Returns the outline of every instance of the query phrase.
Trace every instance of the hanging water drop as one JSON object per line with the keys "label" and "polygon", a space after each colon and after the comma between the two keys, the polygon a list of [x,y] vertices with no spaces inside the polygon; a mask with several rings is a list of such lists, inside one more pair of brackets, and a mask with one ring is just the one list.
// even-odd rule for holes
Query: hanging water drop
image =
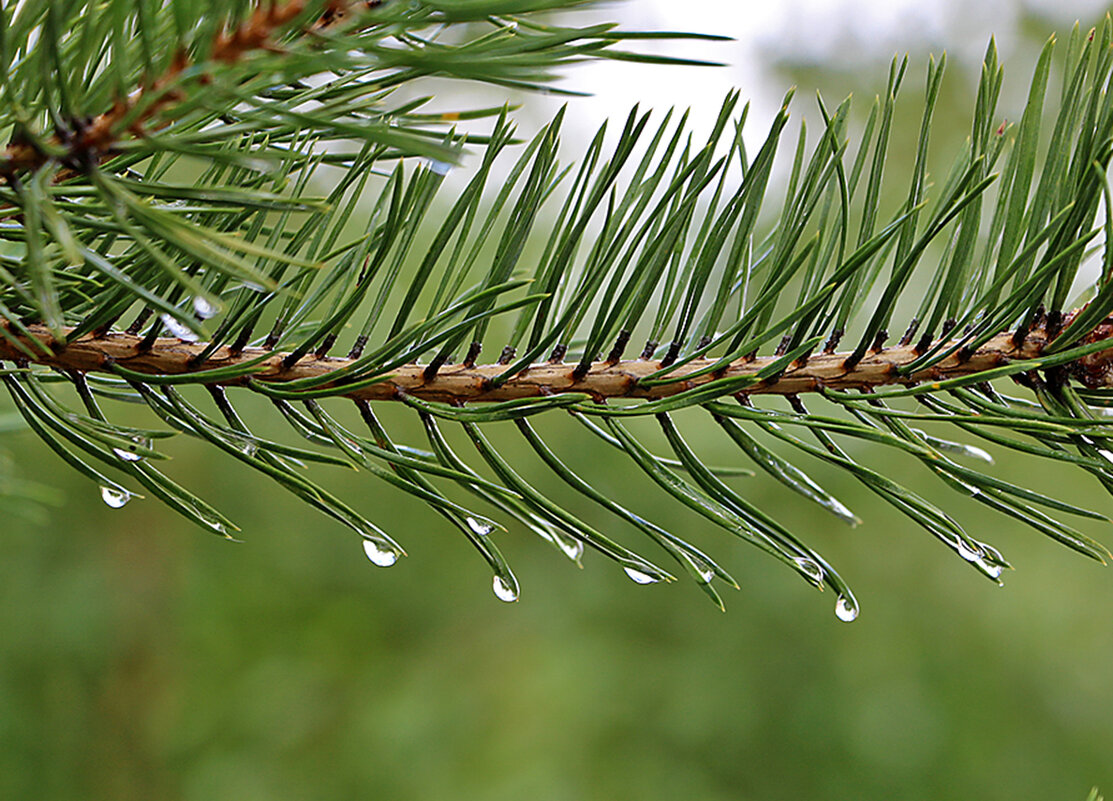
{"label": "hanging water drop", "polygon": [[226,538],[230,538],[226,527],[221,521],[206,517],[202,521],[216,533]]}
{"label": "hanging water drop", "polygon": [[990,453],[983,449],[972,445],[963,445],[963,451],[968,457],[980,460],[991,464],[995,463],[993,457]]}
{"label": "hanging water drop", "polygon": [[123,461],[132,462],[139,462],[143,457],[133,452],[119,448],[112,448],[113,453]]}
{"label": "hanging water drop", "polygon": [[179,339],[189,342],[197,342],[198,336],[190,328],[180,322],[168,313],[163,313],[160,318],[164,326],[168,332]]}
{"label": "hanging water drop", "polygon": [[965,560],[976,563],[982,560],[982,555],[977,551],[973,549],[962,539],[957,539],[955,548],[958,554]]}
{"label": "hanging water drop", "polygon": [[832,498],[830,500],[829,507],[834,514],[845,521],[853,527],[856,527],[861,521],[849,508],[836,499]]}
{"label": "hanging water drop", "polygon": [[709,584],[715,578],[715,571],[703,560],[697,557],[691,555],[685,554],[685,558],[696,571],[698,576],[698,581],[703,584]]}
{"label": "hanging water drop", "polygon": [[825,575],[823,570],[818,563],[811,559],[806,557],[795,557],[793,560],[808,580],[817,585],[822,585]]}
{"label": "hanging water drop", "polygon": [[128,503],[132,496],[130,492],[116,487],[106,485],[102,485],[100,489],[103,502],[111,508],[116,509],[121,508]]}
{"label": "hanging water drop", "polygon": [[202,296],[195,296],[193,299],[193,306],[196,313],[201,319],[208,319],[216,315],[219,311],[219,306],[211,302]]}
{"label": "hanging water drop", "polygon": [[468,526],[473,532],[479,536],[487,536],[495,527],[488,522],[483,521],[470,516],[466,517],[466,522]]}
{"label": "hanging water drop", "polygon": [[382,567],[389,567],[395,564],[399,555],[397,551],[383,543],[370,539],[363,539],[363,547],[368,559],[377,566]]}
{"label": "hanging water drop", "polygon": [[836,616],[842,621],[847,622],[851,622],[855,620],[859,614],[859,610],[855,602],[843,595],[839,595],[836,602],[835,609]]}
{"label": "hanging water drop", "polygon": [[554,531],[554,537],[557,544],[565,555],[573,561],[579,563],[584,553],[584,545],[580,540],[568,537]]}
{"label": "hanging water drop", "polygon": [[655,577],[630,567],[624,567],[624,570],[631,580],[638,584],[645,585],[659,582],[659,579]]}
{"label": "hanging water drop", "polygon": [[1003,567],[999,565],[991,563],[983,558],[980,558],[973,561],[976,567],[989,577],[1001,583],[999,579],[1003,572]]}
{"label": "hanging water drop", "polygon": [[498,599],[508,603],[517,601],[519,597],[517,588],[501,576],[495,575],[493,578],[493,590]]}

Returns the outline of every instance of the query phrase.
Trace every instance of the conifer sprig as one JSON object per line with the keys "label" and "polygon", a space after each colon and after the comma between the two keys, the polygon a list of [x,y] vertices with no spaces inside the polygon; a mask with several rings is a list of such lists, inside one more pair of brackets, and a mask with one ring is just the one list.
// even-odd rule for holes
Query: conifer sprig
{"label": "conifer sprig", "polygon": [[[684,435],[684,419],[707,413],[752,465],[847,524],[857,516],[801,469],[812,458],[846,471],[994,582],[1008,565],[999,550],[970,536],[951,516],[842,447],[857,439],[913,457],[949,486],[1097,560],[1109,555],[1103,546],[1058,518],[1101,515],[969,466],[987,452],[922,430],[943,423],[992,445],[1082,469],[1113,490],[1107,407],[1113,404],[1113,267],[1108,167],[1113,147],[1113,22],[1073,33],[1060,51],[1061,89],[1050,97],[1056,42],[1039,54],[1023,116],[1010,126],[996,109],[1003,76],[992,42],[986,53],[968,140],[942,174],[927,159],[946,60],[929,63],[912,175],[890,175],[893,122],[908,63],[896,59],[861,131],[851,121],[849,99],[831,110],[820,100],[821,131],[786,146],[791,92],[755,154],[746,150],[747,107],[731,92],[706,140],[694,140],[683,115],[631,111],[616,135],[603,126],[576,160],[564,167],[561,139],[574,105],[520,143],[508,109],[426,111],[431,99],[406,99],[399,89],[427,76],[478,80],[512,88],[549,88],[556,66],[597,57],[679,63],[617,49],[655,34],[563,25],[540,13],[580,4],[559,0],[233,3],[221,17],[184,0],[86,3],[19,3],[0,20],[0,128],[10,139],[0,159],[0,375],[26,425],[69,465],[99,484],[104,502],[122,507],[139,488],[209,530],[230,537],[234,523],[155,467],[158,438],[181,431],[246,464],[358,534],[374,564],[392,565],[405,551],[391,533],[308,476],[307,463],[348,464],[421,499],[465,535],[491,567],[496,596],[516,600],[518,583],[496,544],[497,518],[517,522],[578,562],[587,546],[614,560],[639,584],[670,580],[672,573],[527,482],[487,435],[504,421],[562,482],[646,537],[721,606],[716,583],[735,584],[716,559],[602,491],[572,469],[532,418],[568,413],[584,427],[582,446],[620,448],[651,485],[835,595],[839,618],[854,619],[858,603],[836,568],[733,485],[738,466],[710,466]],[[305,446],[263,438],[235,403],[246,391],[264,396]],[[374,411],[384,401],[411,406],[427,436],[421,447],[396,442]],[[119,401],[145,404],[166,424],[163,430],[141,430],[113,421]],[[629,417],[651,417],[672,454],[655,454]],[[1101,252],[1101,266],[1082,301],[1070,297],[1090,254]],[[782,191],[771,178],[786,148],[790,177]],[[493,509],[492,516],[458,500],[453,485]],[[882,203],[893,183],[909,187],[895,208]],[[455,429],[477,457],[467,460],[446,428]]]}

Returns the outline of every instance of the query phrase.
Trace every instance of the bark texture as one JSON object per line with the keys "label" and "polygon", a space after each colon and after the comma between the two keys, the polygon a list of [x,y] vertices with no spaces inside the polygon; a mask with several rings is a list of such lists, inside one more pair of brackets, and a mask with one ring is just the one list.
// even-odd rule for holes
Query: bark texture
{"label": "bark texture", "polygon": [[[594,362],[587,373],[577,378],[574,363],[543,363],[532,366],[496,386],[491,380],[505,371],[505,365],[445,365],[429,380],[425,365],[407,364],[390,371],[386,381],[345,392],[342,380],[321,385],[338,388],[337,395],[362,400],[389,400],[403,393],[427,400],[459,403],[521,399],[568,392],[586,392],[597,398],[662,398],[701,386],[715,379],[753,376],[776,361],[776,356],[736,361],[720,372],[694,376],[713,361],[697,360],[675,368],[671,376],[679,380],[653,386],[641,386],[640,380],[661,368],[660,360],[640,359]],[[352,365],[350,359],[309,355],[287,367],[286,353],[255,348],[234,352],[222,346],[201,364],[196,360],[206,346],[171,338],[157,339],[145,349],[143,337],[122,333],[83,337],[65,344],[57,343],[44,326],[30,326],[31,337],[8,331],[37,356],[31,361],[63,370],[86,372],[109,372],[113,364],[149,375],[182,375],[238,365],[260,358],[251,379],[278,385],[295,380],[320,377]],[[843,390],[940,381],[1000,367],[1012,361],[1038,358],[1049,341],[1045,329],[1034,329],[1018,343],[1012,332],[999,334],[972,353],[955,353],[928,369],[902,376],[897,371],[921,355],[915,346],[900,346],[868,352],[857,364],[850,364],[847,353],[820,353],[790,365],[780,376],[748,387],[746,393],[793,395],[827,388]],[[1103,323],[1086,340],[1111,339],[1111,348],[1067,366],[1065,371],[1089,387],[1113,385],[1113,323]],[[7,339],[0,339],[0,359],[17,362],[30,360]],[[242,386],[246,378],[211,382]]]}

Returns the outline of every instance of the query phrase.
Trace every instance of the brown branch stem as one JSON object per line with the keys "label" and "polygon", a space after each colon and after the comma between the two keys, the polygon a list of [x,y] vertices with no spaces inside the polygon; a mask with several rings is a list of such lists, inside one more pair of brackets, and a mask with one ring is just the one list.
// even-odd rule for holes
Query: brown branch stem
{"label": "brown branch stem", "polygon": [[[661,368],[660,360],[640,359],[594,363],[585,375],[576,377],[574,363],[537,363],[493,388],[490,380],[504,372],[504,365],[446,365],[429,381],[422,365],[408,364],[391,371],[387,381],[348,391],[334,383],[338,396],[364,400],[389,400],[405,393],[422,399],[455,403],[510,400],[570,392],[586,392],[599,399],[622,398],[654,399],[674,395],[717,379],[751,376],[774,362],[775,356],[732,362],[726,370],[715,374],[693,375],[712,361],[699,359],[674,369],[675,382],[643,388],[639,380]],[[199,366],[196,361],[206,345],[160,337],[147,349],[143,337],[122,333],[83,337],[68,343],[58,343],[44,326],[32,325],[29,337],[10,329],[8,333],[38,355],[32,362],[68,371],[109,373],[113,364],[144,374],[184,376],[198,371],[237,366],[259,358],[252,380],[276,385],[301,379],[318,378],[352,365],[349,359],[308,355],[292,366],[284,367],[285,353],[249,347],[237,352],[221,346]],[[985,371],[1014,361],[1038,358],[1048,343],[1044,329],[1035,329],[1017,346],[1012,333],[1000,333],[971,354],[953,354],[925,370],[902,376],[897,371],[921,355],[915,347],[899,346],[868,353],[849,369],[845,353],[820,353],[790,366],[780,377],[748,388],[746,393],[792,395],[826,388],[844,390],[940,381]],[[1067,372],[1089,387],[1113,385],[1113,342],[1110,349],[1067,366]],[[28,361],[27,355],[6,339],[0,339],[0,360]],[[1092,332],[1087,341],[1113,337],[1113,324],[1105,323]],[[211,383],[244,385],[245,377]]]}
{"label": "brown branch stem", "polygon": [[[185,98],[184,90],[175,83],[192,61],[184,50],[177,50],[162,76],[149,80],[125,98],[118,98],[112,108],[90,119],[72,121],[77,130],[53,135],[51,144],[64,147],[67,155],[60,160],[64,166],[53,179],[60,182],[76,175],[75,164],[103,161],[111,156],[116,145],[127,133],[142,137],[146,126],[159,112],[168,112]],[[250,14],[235,28],[218,32],[211,45],[208,60],[233,65],[253,50],[274,48],[274,34],[304,11],[305,0],[284,0],[278,3],[259,0]],[[0,154],[0,178],[10,180],[14,173],[37,170],[49,161],[49,156],[33,144],[14,137]],[[320,30],[338,23],[351,13],[350,5],[375,6],[378,0],[363,0],[357,3],[334,0],[326,6],[325,15],[310,28]],[[209,73],[202,73],[194,79],[202,85],[212,81]],[[125,128],[123,124],[138,106],[143,106]],[[161,128],[171,123],[168,118],[154,127]]]}

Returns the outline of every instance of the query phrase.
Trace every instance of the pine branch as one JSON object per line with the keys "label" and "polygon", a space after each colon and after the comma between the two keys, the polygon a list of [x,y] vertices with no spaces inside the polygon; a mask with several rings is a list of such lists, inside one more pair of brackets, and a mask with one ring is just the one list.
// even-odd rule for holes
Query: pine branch
{"label": "pine branch", "polygon": [[[708,414],[749,463],[848,525],[859,519],[796,463],[816,459],[853,477],[994,582],[1009,564],[997,549],[970,536],[950,515],[843,448],[846,439],[911,457],[950,487],[1099,562],[1109,552],[1061,517],[1106,517],[966,465],[989,458],[983,449],[917,428],[941,423],[1000,448],[1082,471],[1113,493],[1113,436],[1103,410],[1113,406],[1113,195],[1107,175],[1113,149],[1113,20],[1066,42],[1056,109],[1046,109],[1054,40],[1039,55],[1023,117],[1015,127],[1000,123],[996,106],[1002,79],[994,46],[988,47],[968,139],[941,178],[928,159],[946,59],[929,63],[912,175],[892,177],[890,137],[907,63],[897,60],[861,131],[852,126],[849,99],[832,110],[819,99],[819,135],[801,125],[782,204],[772,211],[772,173],[789,121],[790,92],[756,154],[745,148],[748,108],[731,92],[705,142],[693,142],[684,119],[632,111],[616,133],[602,126],[579,159],[562,167],[561,130],[573,107],[520,143],[508,108],[423,112],[429,99],[402,100],[396,88],[431,75],[526,89],[550,88],[555,68],[593,57],[684,63],[626,52],[619,43],[666,35],[563,25],[537,13],[580,4],[566,0],[344,3],[322,0],[242,3],[215,17],[192,1],[77,0],[0,9],[0,130],[12,132],[0,170],[0,363],[0,378],[25,425],[117,509],[134,497],[133,484],[207,530],[229,537],[236,524],[158,469],[159,439],[184,432],[246,465],[354,532],[375,565],[394,565],[405,550],[373,521],[311,478],[307,463],[348,464],[421,500],[467,537],[490,568],[497,597],[515,601],[518,583],[496,544],[498,524],[441,489],[458,487],[579,562],[588,547],[614,561],[637,583],[669,581],[673,574],[530,484],[487,438],[490,425],[506,420],[558,479],[653,543],[721,607],[716,584],[737,585],[715,558],[609,497],[567,465],[529,418],[564,410],[597,447],[617,448],[653,484],[711,525],[764,551],[814,586],[831,588],[841,620],[857,616],[857,601],[836,568],[730,483],[746,468],[709,465],[685,438],[680,415]],[[260,437],[236,403],[246,389],[265,396],[304,447]],[[425,447],[396,442],[375,409],[401,400],[423,424]],[[114,420],[122,401],[145,404],[167,428],[142,429]],[[672,454],[654,454],[623,418],[652,416]],[[1070,297],[1088,255],[1101,252],[1100,270],[1082,301]],[[466,152],[474,157],[453,197],[437,198]],[[334,417],[333,404],[355,400],[361,434]],[[482,466],[459,455],[443,427],[457,427]],[[883,208],[895,179],[909,188],[900,203]],[[895,346],[884,346],[901,318],[913,320]],[[645,342],[640,358],[625,358],[634,339]],[[808,410],[804,396],[817,397],[827,412]]]}
{"label": "pine branch", "polygon": [[961,339],[943,343],[951,355],[922,370],[906,372],[925,352],[923,345],[876,349],[855,362],[851,352],[805,355],[787,362],[783,356],[752,357],[706,372],[717,360],[697,358],[671,373],[668,382],[641,387],[640,379],[660,372],[666,365],[660,360],[645,359],[592,362],[585,374],[563,362],[534,364],[498,383],[506,365],[446,365],[429,378],[427,366],[406,363],[383,374],[329,381],[330,374],[349,376],[357,360],[311,355],[290,364],[290,354],[252,346],[237,350],[169,338],[149,339],[121,332],[57,340],[42,326],[26,326],[26,336],[12,331],[0,344],[0,360],[44,365],[65,372],[116,374],[154,383],[203,383],[209,386],[275,386],[308,380],[330,396],[362,401],[388,401],[405,397],[457,405],[548,397],[565,393],[585,394],[597,403],[615,399],[663,399],[688,394],[691,405],[734,394],[794,395],[831,390],[869,391],[891,385],[956,387],[994,377],[1014,376],[1054,367],[1091,389],[1113,388],[1113,346],[1102,346],[1113,334],[1113,319],[1108,319],[1085,337],[1080,348],[1063,356],[1045,353],[1051,339],[1046,324],[1021,334],[1005,331],[970,352],[963,350]]}
{"label": "pine branch", "polygon": [[[189,52],[180,48],[160,76],[151,80],[125,98],[117,98],[112,108],[90,119],[73,119],[44,145],[31,138],[13,137],[0,158],[0,177],[10,182],[21,172],[33,172],[54,159],[69,167],[54,175],[55,182],[74,177],[93,163],[110,157],[125,133],[142,138],[145,125],[157,116],[166,116],[173,106],[187,99],[185,88],[180,85],[183,74],[192,66]],[[284,3],[259,4],[248,17],[230,30],[217,33],[209,44],[208,56],[213,62],[234,66],[253,50],[276,48],[275,36],[288,24],[302,15],[306,6],[305,0],[285,0]],[[345,2],[333,2],[306,30],[321,30],[346,18],[350,13]],[[195,70],[191,80],[202,86],[212,83],[214,77],[208,72]],[[165,127],[171,121],[164,119],[155,129]],[[362,3],[368,8],[378,3]]]}

